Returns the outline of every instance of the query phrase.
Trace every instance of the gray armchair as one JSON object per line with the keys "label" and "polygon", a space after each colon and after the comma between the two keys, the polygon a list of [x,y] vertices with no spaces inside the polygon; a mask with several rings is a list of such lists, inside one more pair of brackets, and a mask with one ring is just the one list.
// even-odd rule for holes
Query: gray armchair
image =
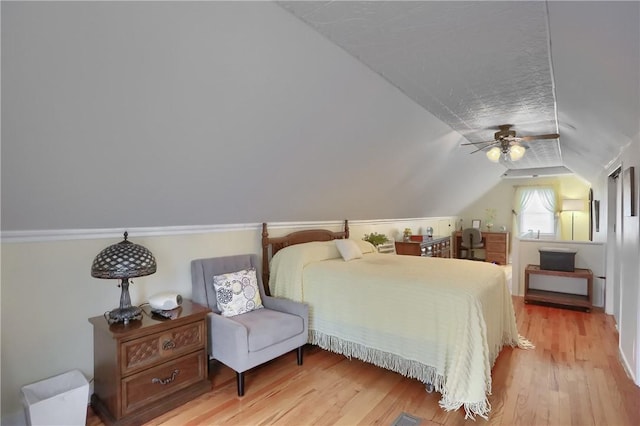
{"label": "gray armchair", "polygon": [[[256,254],[247,254],[223,257],[193,260],[191,264],[192,286],[192,298],[194,302],[208,306],[213,312],[208,315],[208,355],[236,371],[238,396],[244,396],[244,372],[252,368],[282,355],[297,348],[297,362],[300,366],[303,361],[303,347],[308,341],[308,308],[306,304],[284,299],[266,296]],[[264,308],[231,317],[222,316],[217,306],[216,293],[213,286],[213,276],[237,271],[253,267],[256,268],[258,285]]]}

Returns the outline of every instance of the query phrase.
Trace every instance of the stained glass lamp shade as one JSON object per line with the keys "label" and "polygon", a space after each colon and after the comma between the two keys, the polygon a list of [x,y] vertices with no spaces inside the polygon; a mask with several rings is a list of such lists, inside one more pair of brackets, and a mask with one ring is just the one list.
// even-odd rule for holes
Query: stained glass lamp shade
{"label": "stained glass lamp shade", "polygon": [[121,279],[121,290],[120,307],[104,314],[109,324],[122,322],[127,325],[130,320],[142,320],[142,310],[137,306],[132,306],[128,289],[130,278],[146,276],[155,273],[157,268],[156,261],[152,253],[143,246],[128,241],[128,233],[125,232],[123,241],[105,248],[95,257],[91,269],[91,276],[96,278],[111,279]]}

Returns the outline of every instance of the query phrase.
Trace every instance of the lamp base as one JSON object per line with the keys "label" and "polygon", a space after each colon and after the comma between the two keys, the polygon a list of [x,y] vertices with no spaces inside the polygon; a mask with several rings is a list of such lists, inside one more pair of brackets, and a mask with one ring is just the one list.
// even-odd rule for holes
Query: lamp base
{"label": "lamp base", "polygon": [[131,306],[124,308],[117,308],[105,314],[105,318],[109,324],[120,323],[128,324],[132,320],[142,320],[142,309],[137,306]]}

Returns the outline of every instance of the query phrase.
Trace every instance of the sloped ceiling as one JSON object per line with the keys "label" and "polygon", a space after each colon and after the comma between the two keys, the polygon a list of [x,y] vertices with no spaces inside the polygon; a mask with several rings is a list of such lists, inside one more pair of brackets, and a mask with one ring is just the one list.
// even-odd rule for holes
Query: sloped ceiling
{"label": "sloped ceiling", "polygon": [[[519,136],[559,133],[559,139],[529,141],[524,158],[516,162],[502,161],[506,168],[536,175],[536,170],[572,171],[588,180],[594,179],[638,133],[640,57],[640,17],[638,2],[541,2],[379,1],[369,2],[347,1],[278,2],[286,9],[361,61],[470,142],[491,141],[498,125],[511,123]],[[472,145],[466,147],[470,154],[477,149]],[[485,143],[476,147],[487,149]]]}
{"label": "sloped ceiling", "polygon": [[[626,144],[639,141],[640,2],[288,2],[2,2],[2,230],[67,229],[316,220],[454,216],[495,188],[504,172],[542,175],[569,169],[593,183]],[[559,132],[559,140],[533,141],[523,160],[514,165],[493,164],[464,142],[491,139],[496,125],[509,123],[521,135]]]}

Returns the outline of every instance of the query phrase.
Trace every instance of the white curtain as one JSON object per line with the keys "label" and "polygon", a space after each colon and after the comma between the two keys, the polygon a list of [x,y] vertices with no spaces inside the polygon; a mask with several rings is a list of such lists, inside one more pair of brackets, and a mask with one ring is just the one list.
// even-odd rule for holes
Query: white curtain
{"label": "white curtain", "polygon": [[558,210],[556,207],[556,193],[554,189],[550,187],[542,187],[537,189],[538,196],[542,202],[544,208],[553,215],[554,221],[554,235],[555,239],[559,239],[560,234],[558,217],[559,218]]}
{"label": "white curtain", "polygon": [[554,235],[557,240],[560,234],[557,207],[557,201],[556,192],[554,188],[550,186],[524,186],[522,187],[516,187],[513,206],[513,220],[512,227],[515,236],[522,237],[533,237],[533,235],[526,235],[527,230],[521,230],[521,217],[520,213],[530,206],[533,198],[536,193],[542,202],[543,207],[549,212],[553,214],[554,220]]}
{"label": "white curtain", "polygon": [[521,226],[520,221],[520,214],[523,210],[530,202],[533,195],[532,188],[528,187],[517,187],[515,193],[512,214],[513,212],[513,218],[512,229],[514,230],[513,235],[518,237],[522,237],[524,236],[520,229]]}

